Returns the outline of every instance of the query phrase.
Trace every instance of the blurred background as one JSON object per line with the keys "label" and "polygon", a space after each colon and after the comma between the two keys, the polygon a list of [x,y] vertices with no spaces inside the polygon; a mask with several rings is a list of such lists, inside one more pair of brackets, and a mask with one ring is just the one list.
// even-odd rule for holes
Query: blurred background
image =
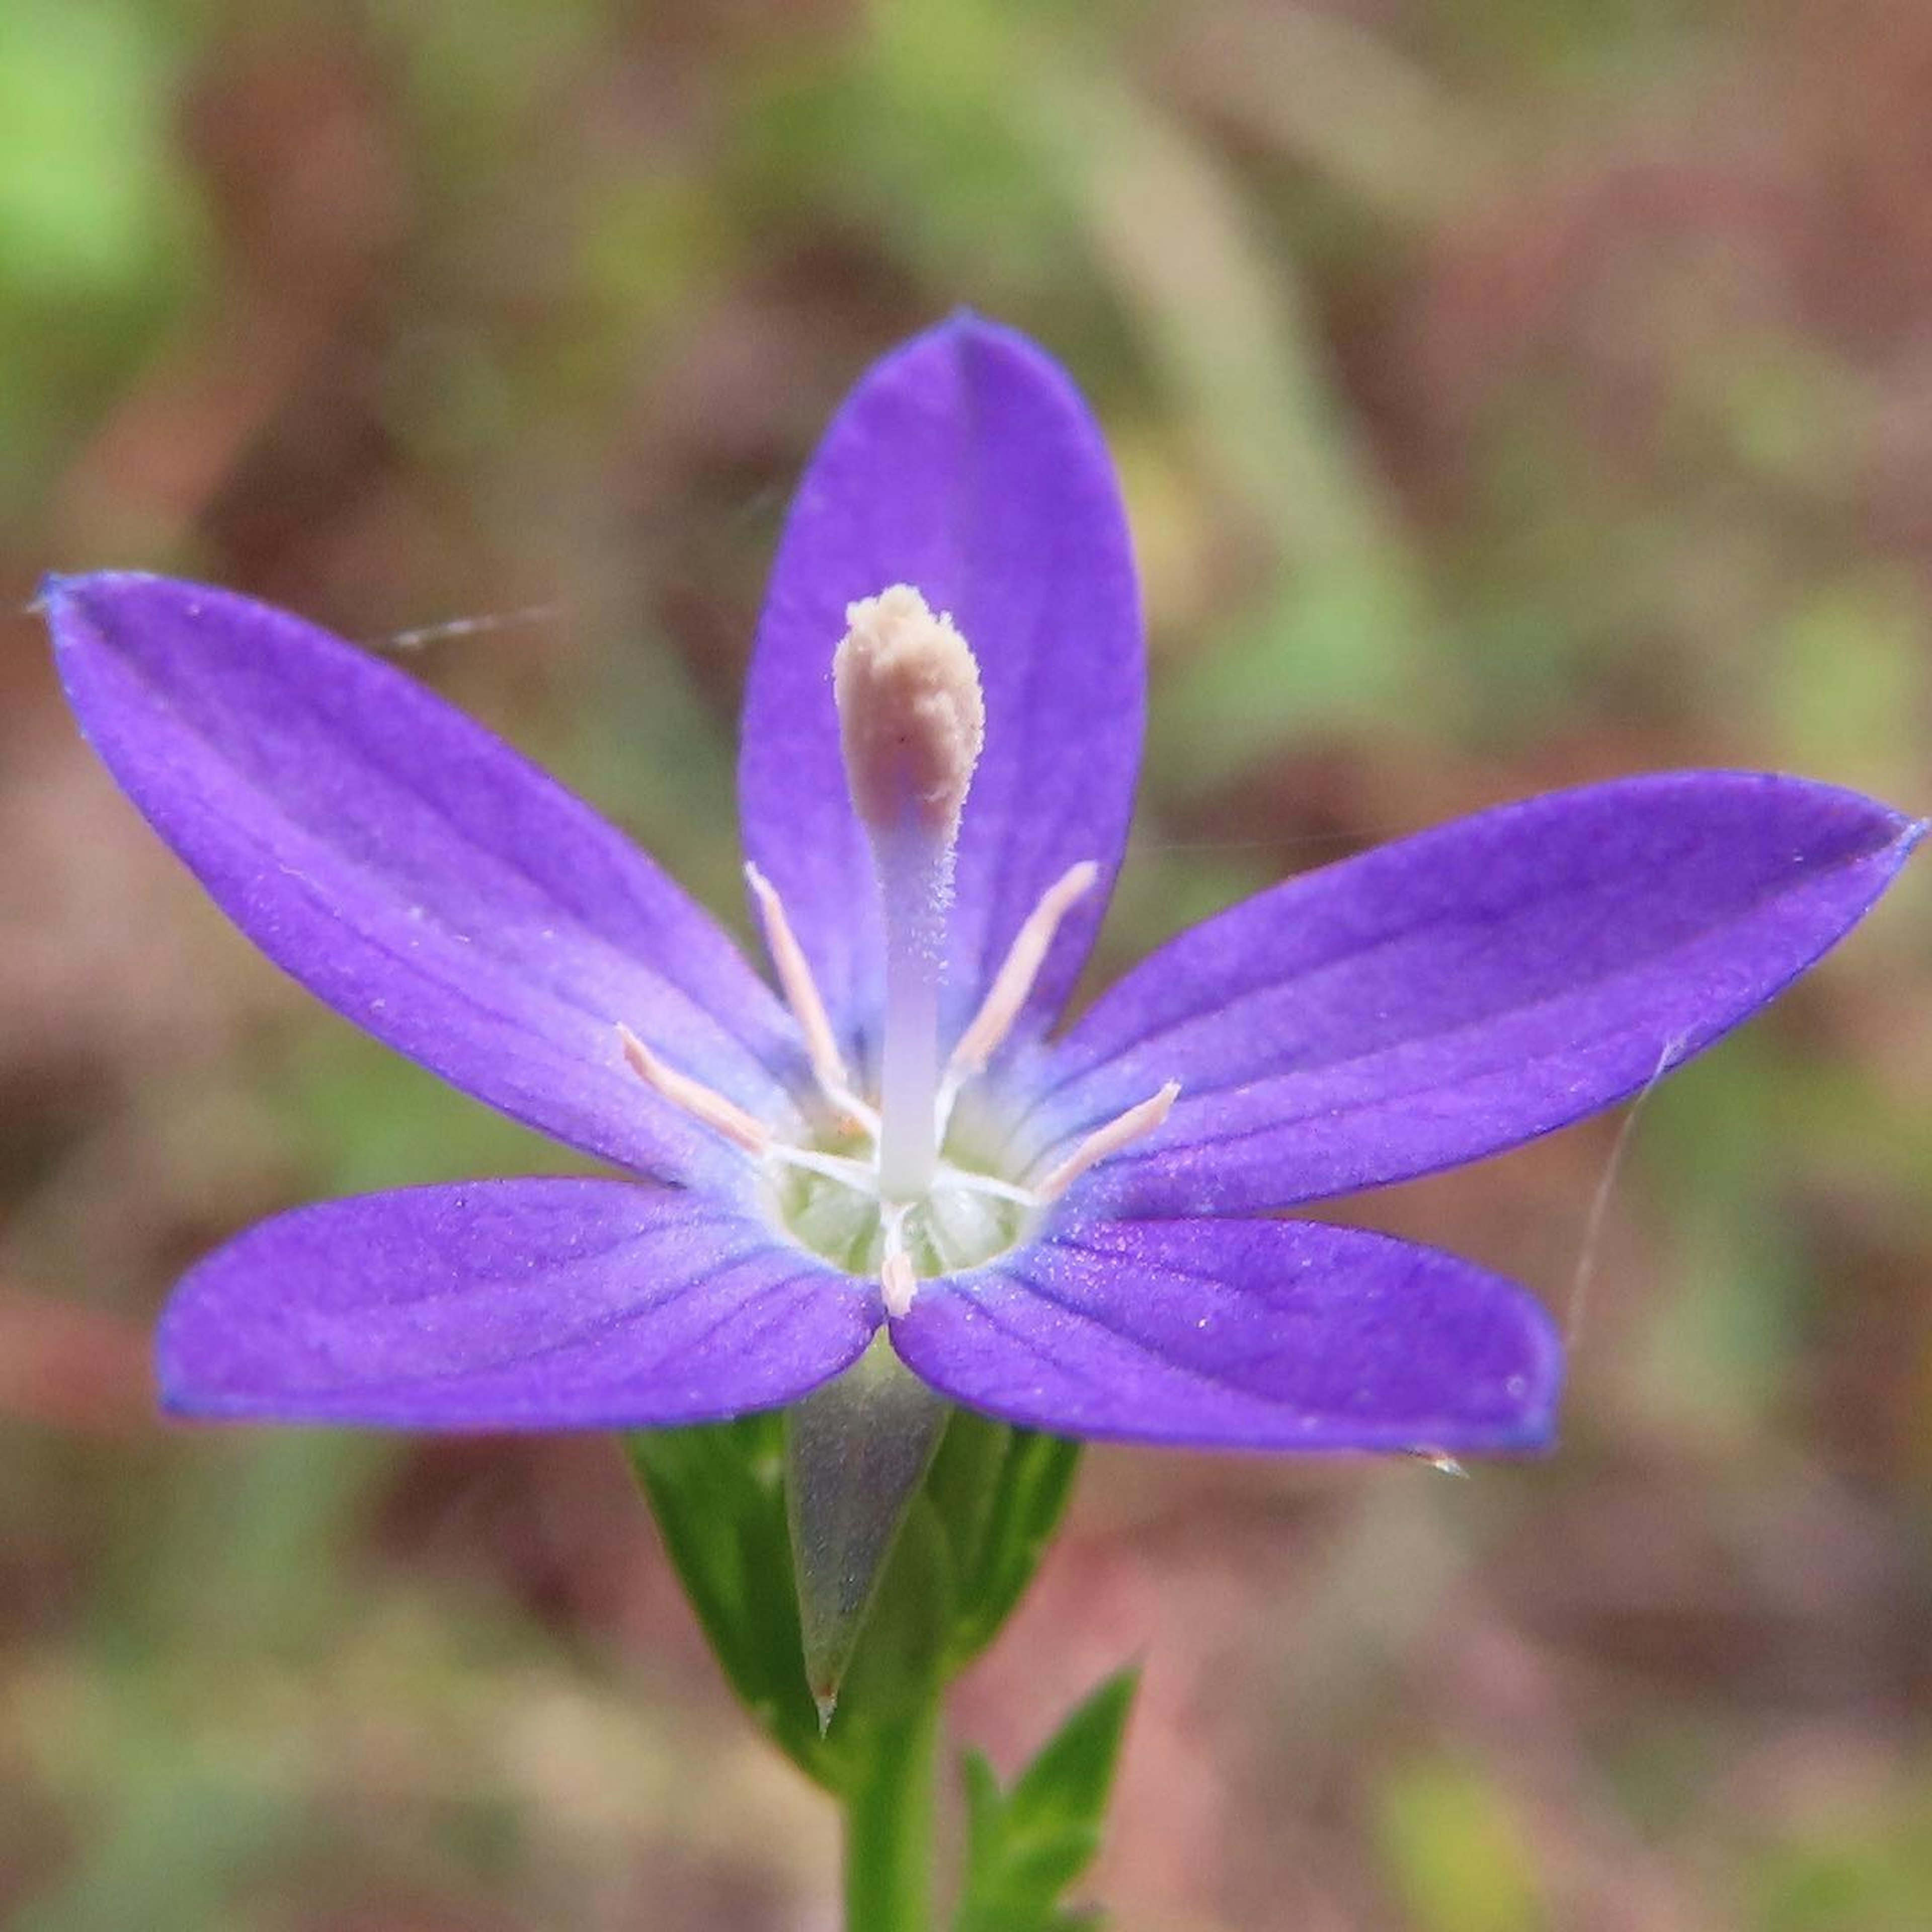
{"label": "blurred background", "polygon": [[[1135,848],[1102,946],[1107,968],[1256,884],[1460,812],[1554,784],[1678,763],[1792,768],[1932,808],[1932,12],[1916,0],[1194,0],[1183,8],[1109,0],[0,0],[0,1922],[22,1932],[674,1932],[833,1925],[834,1815],[756,1742],[722,1691],[609,1442],[429,1442],[161,1426],[147,1368],[152,1317],[183,1264],[247,1221],[313,1196],[562,1162],[316,1008],[228,932],[80,746],[27,605],[41,570],[135,564],[212,578],[284,602],[412,668],[584,790],[742,929],[731,801],[735,709],[762,580],[788,492],[830,409],[873,356],[962,302],[1030,330],[1072,368],[1104,419],[1126,480],[1152,616],[1154,733]],[[1932,900],[1915,878],[1808,984],[1646,1104],[1592,1241],[1616,1120],[1346,1208],[1530,1282],[1576,1330],[1565,1442],[1551,1461],[1473,1472],[1097,1453],[1030,1605],[956,1702],[958,1728],[1012,1764],[1072,1697],[1130,1654],[1147,1671],[1099,1893],[1123,1932],[1923,1932],[1932,1906]]]}

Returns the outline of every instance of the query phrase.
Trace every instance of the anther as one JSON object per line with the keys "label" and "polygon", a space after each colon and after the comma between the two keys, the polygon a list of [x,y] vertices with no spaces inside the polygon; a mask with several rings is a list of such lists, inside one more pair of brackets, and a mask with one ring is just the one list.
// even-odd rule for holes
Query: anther
{"label": "anther", "polygon": [[826,1099],[854,1124],[876,1132],[877,1114],[854,1093],[828,1016],[806,958],[795,936],[777,890],[754,864],[746,863],[744,873],[758,904],[769,952],[787,1003],[801,1030],[814,1077]]}
{"label": "anther", "polygon": [[916,1271],[904,1244],[904,1222],[907,1210],[903,1206],[888,1208],[882,1215],[883,1250],[880,1273],[882,1298],[888,1314],[896,1318],[904,1317],[910,1310],[916,1288]]}
{"label": "anther", "polygon": [[950,1063],[952,1070],[964,1076],[981,1072],[1012,1029],[1031,992],[1060,924],[1072,907],[1092,888],[1100,873],[1094,861],[1082,861],[1070,868],[1049,886],[1020,928],[977,1013],[952,1048]]}
{"label": "anther", "polygon": [[668,1066],[628,1028],[620,1022],[616,1028],[626,1060],[638,1076],[669,1102],[752,1154],[764,1155],[770,1146],[770,1136],[763,1124],[726,1096]]}
{"label": "anther", "polygon": [[1034,1190],[1042,1201],[1052,1202],[1064,1195],[1072,1183],[1100,1162],[1156,1130],[1165,1122],[1180,1090],[1178,1082],[1168,1082],[1154,1095],[1088,1134],[1070,1154],[1036,1184]]}

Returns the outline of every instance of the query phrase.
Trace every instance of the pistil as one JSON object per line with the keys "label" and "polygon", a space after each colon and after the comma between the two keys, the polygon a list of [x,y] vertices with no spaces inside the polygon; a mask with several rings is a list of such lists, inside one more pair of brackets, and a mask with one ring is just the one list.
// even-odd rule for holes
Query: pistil
{"label": "pistil", "polygon": [[950,890],[951,848],[917,836],[886,835],[874,839],[874,866],[885,905],[886,994],[878,1152],[881,1192],[887,1200],[909,1203],[923,1196],[931,1185],[938,1160],[934,1126],[938,1089],[938,997],[944,954],[944,910]]}
{"label": "pistil", "polygon": [[939,1095],[938,1003],[945,952],[945,922],[961,813],[982,746],[985,720],[977,668],[970,650],[946,615],[934,615],[917,591],[902,584],[848,607],[848,632],[833,658],[834,686],[846,772],[854,807],[869,836],[881,902],[885,940],[886,1004],[878,1151],[880,1194],[888,1202],[916,1203],[930,1189],[937,1166],[936,1120]]}

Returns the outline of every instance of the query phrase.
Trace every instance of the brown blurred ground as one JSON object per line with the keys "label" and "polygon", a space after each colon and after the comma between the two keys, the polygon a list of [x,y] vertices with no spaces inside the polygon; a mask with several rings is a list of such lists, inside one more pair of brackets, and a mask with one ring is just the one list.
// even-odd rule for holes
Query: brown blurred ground
{"label": "brown blurred ground", "polygon": [[[717,1682],[608,1443],[440,1444],[161,1429],[152,1416],[146,1334],[172,1275],[248,1219],[314,1195],[559,1161],[319,1012],[230,935],[96,770],[62,712],[27,600],[45,568],[161,567],[266,594],[374,645],[454,620],[505,620],[406,649],[412,667],[584,789],[735,920],[732,719],[753,615],[785,493],[844,385],[890,341],[963,302],[1030,328],[1071,365],[1104,416],[1130,488],[1155,628],[1154,736],[1132,868],[1108,932],[1112,962],[1250,885],[1478,805],[1570,780],[1680,762],[1796,768],[1925,809],[1932,508],[1932,13],[1910,1],[1364,0],[1364,4],[810,4],[268,5],[0,0],[0,1914],[27,1932],[417,1932],[830,1925],[834,1820],[752,1739]],[[1066,1537],[1022,1617],[957,1701],[959,1730],[1014,1762],[1056,1709],[1129,1654],[1148,1672],[1100,1891],[1126,1930],[1910,1932],[1932,1923],[1932,1214],[1928,894],[1916,881],[1798,994],[1648,1102],[1586,1269],[1584,1238],[1614,1122],[1347,1210],[1475,1256],[1582,1313],[1560,1455],[1452,1483],[1426,1470],[1094,1454]]]}

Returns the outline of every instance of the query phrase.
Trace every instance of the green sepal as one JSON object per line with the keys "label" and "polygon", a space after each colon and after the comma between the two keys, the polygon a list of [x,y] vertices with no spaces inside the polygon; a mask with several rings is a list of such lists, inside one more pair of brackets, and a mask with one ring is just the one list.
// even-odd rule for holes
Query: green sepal
{"label": "green sepal", "polygon": [[778,1413],[764,1413],[718,1424],[626,1434],[624,1444],[686,1594],[734,1693],[782,1751],[812,1778],[836,1792],[844,1783],[843,1768],[824,1738],[801,1666],[802,1645],[784,1493],[784,1424]]}
{"label": "green sepal", "polygon": [[1082,1453],[1078,1442],[1003,1424],[962,1411],[954,1414],[926,1485],[952,1538],[959,1579],[954,1624],[948,1645],[949,1668],[956,1671],[987,1647],[1010,1616],[1030,1582],[1066,1508]]}
{"label": "green sepal", "polygon": [[926,1480],[924,1492],[933,1505],[952,1552],[956,1572],[963,1577],[975,1562],[994,1504],[994,1490],[1012,1432],[1004,1425],[967,1409],[954,1408]]}
{"label": "green sepal", "polygon": [[990,1765],[979,1753],[967,1753],[962,1763],[968,1803],[968,1849],[964,1881],[952,1932],[1071,1932],[1092,1919],[1060,1905],[1060,1895],[1088,1869],[1101,1843],[1106,1805],[1138,1673],[1130,1669],[1109,1678],[1072,1712],[1009,1791],[1003,1792]]}
{"label": "green sepal", "polygon": [[[950,1412],[945,1401],[905,1369],[882,1333],[856,1363],[786,1412],[784,1478],[806,1682],[823,1725],[828,1725],[910,1508],[928,1471]],[[925,1662],[924,1676],[930,1682],[944,1653],[944,1628],[933,1634]]]}
{"label": "green sepal", "polygon": [[840,1693],[838,1712],[830,1734],[842,1764],[851,1762],[867,1749],[869,1733],[936,1704],[944,1685],[945,1642],[955,1613],[956,1577],[950,1546],[928,1498],[916,1495],[907,1509]]}

